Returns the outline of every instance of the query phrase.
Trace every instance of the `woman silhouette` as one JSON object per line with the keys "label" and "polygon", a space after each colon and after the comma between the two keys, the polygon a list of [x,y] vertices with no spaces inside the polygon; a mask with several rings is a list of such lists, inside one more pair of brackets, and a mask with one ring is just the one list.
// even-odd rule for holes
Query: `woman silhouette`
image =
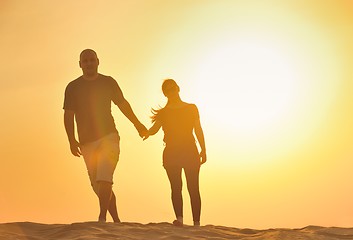
{"label": "woman silhouette", "polygon": [[[164,133],[165,148],[163,152],[163,165],[167,173],[171,187],[171,197],[175,214],[177,219],[172,223],[177,226],[183,226],[183,210],[182,187],[182,168],[186,177],[188,191],[190,195],[194,226],[200,226],[201,200],[199,189],[199,175],[200,165],[206,162],[206,151],[203,131],[200,122],[198,110],[195,104],[190,104],[182,101],[179,95],[180,88],[173,79],[165,79],[162,85],[162,90],[164,94],[168,99],[166,106],[164,108],[157,110],[152,109],[153,114],[152,118],[153,126],[148,130],[148,134],[144,139],[157,133],[162,126]],[[199,153],[194,136],[193,131],[194,131],[202,151]]]}

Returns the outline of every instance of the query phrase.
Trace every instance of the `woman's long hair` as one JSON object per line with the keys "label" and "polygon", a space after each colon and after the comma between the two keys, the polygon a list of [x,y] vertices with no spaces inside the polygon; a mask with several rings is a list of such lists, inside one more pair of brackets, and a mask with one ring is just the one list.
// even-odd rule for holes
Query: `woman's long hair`
{"label": "woman's long hair", "polygon": [[[175,81],[176,80],[170,79],[165,79],[162,84],[162,91],[165,96],[168,97],[168,93],[176,88],[177,88],[179,92],[179,87]],[[153,115],[150,118],[152,119],[152,123],[154,123],[156,120],[158,116],[158,115],[164,107],[160,107],[159,105],[159,109],[150,108]]]}
{"label": "woman's long hair", "polygon": [[153,124],[157,119],[158,115],[163,108],[159,106],[159,109],[157,109],[151,108],[151,113],[154,114],[150,117]]}

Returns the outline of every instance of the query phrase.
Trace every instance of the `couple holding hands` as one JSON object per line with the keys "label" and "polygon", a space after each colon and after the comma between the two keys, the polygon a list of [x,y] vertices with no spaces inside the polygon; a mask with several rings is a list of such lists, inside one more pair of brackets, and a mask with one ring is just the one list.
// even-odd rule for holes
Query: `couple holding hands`
{"label": "couple holding hands", "polygon": [[[99,199],[100,212],[98,222],[106,222],[107,211],[111,216],[114,222],[120,222],[117,210],[115,194],[112,190],[113,176],[120,154],[120,138],[111,113],[111,102],[117,105],[120,110],[134,125],[141,137],[145,140],[150,136],[156,134],[161,128],[164,132],[164,139],[165,147],[163,153],[163,165],[170,181],[172,202],[176,219],[173,224],[177,226],[183,226],[182,170],[184,169],[188,191],[190,195],[194,226],[200,226],[201,200],[199,189],[199,172],[201,164],[206,163],[206,152],[204,136],[200,122],[198,110],[196,105],[188,103],[182,101],[179,94],[180,88],[173,79],[165,79],[162,85],[162,91],[168,100],[166,106],[158,110],[153,109],[152,126],[149,130],[137,119],[129,103],[125,98],[117,82],[111,77],[98,73],[99,60],[95,51],[91,49],[84,49],[80,55],[79,65],[84,74],[68,84],[65,91],[64,106],[64,123],[70,146],[71,153],[78,157],[82,155],[85,162],[92,187]],[[75,121],[77,126],[78,142],[75,136]],[[199,152],[194,135],[196,136],[201,151]]]}

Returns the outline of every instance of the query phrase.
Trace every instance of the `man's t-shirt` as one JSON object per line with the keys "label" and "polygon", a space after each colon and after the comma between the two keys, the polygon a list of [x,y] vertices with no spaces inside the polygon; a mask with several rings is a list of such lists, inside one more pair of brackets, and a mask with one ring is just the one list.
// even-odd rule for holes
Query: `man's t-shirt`
{"label": "man's t-shirt", "polygon": [[82,76],[71,82],[67,86],[65,92],[64,106],[62,107],[66,110],[70,110],[74,111],[76,120],[79,140],[80,143],[83,144],[97,140],[112,132],[117,131],[115,125],[113,117],[111,113],[111,100],[117,105],[123,101],[124,101],[124,96],[118,84],[112,77],[99,74],[98,78],[94,80],[85,80]]}

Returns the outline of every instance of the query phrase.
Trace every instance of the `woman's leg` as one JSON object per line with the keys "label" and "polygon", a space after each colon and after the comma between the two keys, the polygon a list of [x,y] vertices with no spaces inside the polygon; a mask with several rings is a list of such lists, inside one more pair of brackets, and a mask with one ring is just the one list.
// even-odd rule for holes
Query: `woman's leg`
{"label": "woman's leg", "polygon": [[181,177],[182,172],[182,168],[178,167],[168,167],[170,168],[166,168],[166,171],[170,182],[171,188],[171,197],[174,210],[176,218],[182,223],[183,213],[183,209],[182,188],[182,175]]}
{"label": "woman's leg", "polygon": [[187,182],[187,186],[190,197],[192,210],[194,225],[198,225],[200,224],[201,204],[201,199],[199,189],[199,172],[200,168],[198,167],[196,168],[184,168],[186,178]]}

